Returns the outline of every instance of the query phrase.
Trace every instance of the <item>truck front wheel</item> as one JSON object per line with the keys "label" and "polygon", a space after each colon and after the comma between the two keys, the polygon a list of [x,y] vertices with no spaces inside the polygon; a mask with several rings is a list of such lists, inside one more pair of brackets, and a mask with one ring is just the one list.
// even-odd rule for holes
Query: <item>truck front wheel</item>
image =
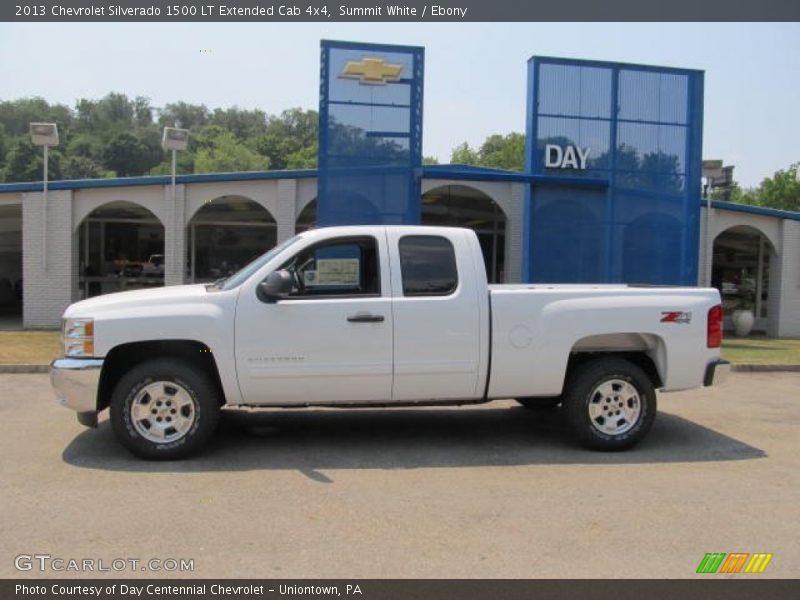
{"label": "truck front wheel", "polygon": [[654,386],[642,369],[626,360],[612,357],[596,359],[578,366],[569,376],[563,397],[568,424],[579,442],[590,449],[611,451],[628,449],[643,439],[653,424],[656,412],[656,399]]}
{"label": "truck front wheel", "polygon": [[219,395],[213,382],[203,373],[189,364],[181,361],[166,359],[139,364],[121,378],[114,390],[110,403],[110,418],[113,430],[119,441],[132,453],[145,459],[168,460],[184,458],[196,453],[202,449],[216,430],[220,409]]}

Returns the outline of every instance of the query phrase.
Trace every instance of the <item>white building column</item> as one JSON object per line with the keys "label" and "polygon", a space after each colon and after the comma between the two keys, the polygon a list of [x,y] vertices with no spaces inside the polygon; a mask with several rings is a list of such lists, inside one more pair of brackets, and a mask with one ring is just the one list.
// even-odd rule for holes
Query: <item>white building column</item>
{"label": "white building column", "polygon": [[77,243],[72,229],[72,190],[49,190],[46,208],[42,192],[22,194],[23,220],[23,327],[28,328],[48,329],[60,327],[60,319],[63,312],[76,298]]}
{"label": "white building column", "polygon": [[780,240],[777,258],[774,265],[770,263],[770,295],[777,294],[777,298],[770,297],[769,310],[774,312],[769,320],[768,335],[778,337],[800,337],[800,222],[786,219],[781,221]]}
{"label": "white building column", "polygon": [[185,185],[181,184],[175,187],[175,198],[173,202],[171,185],[164,186],[165,218],[164,223],[165,232],[164,247],[165,256],[164,271],[164,285],[182,285],[185,281],[186,252],[185,199]]}
{"label": "white building column", "polygon": [[700,229],[699,238],[698,267],[698,278],[697,285],[704,287],[709,286],[711,281],[711,273],[713,257],[713,251],[709,246],[708,236],[710,232],[713,238],[713,231],[710,231],[710,227],[713,223],[716,210],[712,208],[710,218],[712,219],[712,223],[708,223],[709,215],[704,204],[700,210],[700,216],[699,225]]}
{"label": "white building column", "polygon": [[278,187],[277,196],[277,209],[274,217],[277,223],[277,243],[279,244],[295,235],[296,209],[297,179],[279,179],[277,183]]}
{"label": "white building column", "polygon": [[526,184],[510,183],[511,193],[511,202],[505,207],[506,217],[505,246],[505,283],[518,283],[522,281],[523,226],[524,190]]}

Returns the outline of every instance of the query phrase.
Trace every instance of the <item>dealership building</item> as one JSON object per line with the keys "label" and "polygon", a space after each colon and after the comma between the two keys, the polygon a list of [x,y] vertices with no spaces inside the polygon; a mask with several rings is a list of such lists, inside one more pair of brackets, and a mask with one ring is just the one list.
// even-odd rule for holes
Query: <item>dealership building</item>
{"label": "dealership building", "polygon": [[453,225],[473,228],[479,236],[491,282],[713,285],[721,290],[728,313],[747,296],[754,303],[755,330],[781,337],[800,337],[800,214],[701,199],[703,72],[693,70],[533,56],[528,63],[526,154],[523,173],[458,165],[422,165],[423,48],[323,41],[321,45],[319,167],[313,170],[178,175],[174,180],[162,176],[49,182],[46,201],[42,183],[0,183],[0,327],[20,323],[27,328],[57,328],[62,311],[75,300],[126,289],[211,281],[229,274],[279,242],[309,227],[360,223]]}

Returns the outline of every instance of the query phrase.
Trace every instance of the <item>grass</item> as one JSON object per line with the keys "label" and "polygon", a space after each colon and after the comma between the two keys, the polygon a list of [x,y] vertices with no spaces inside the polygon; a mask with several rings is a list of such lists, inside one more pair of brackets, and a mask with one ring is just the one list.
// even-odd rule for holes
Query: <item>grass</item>
{"label": "grass", "polygon": [[[723,341],[722,356],[734,363],[759,364],[800,364],[800,339],[743,338],[727,337]],[[48,364],[62,353],[58,331],[0,331],[0,364]]]}
{"label": "grass", "polygon": [[722,357],[736,364],[800,364],[800,339],[779,339],[755,337],[751,338],[744,338],[728,337],[723,339]]}
{"label": "grass", "polygon": [[0,331],[0,364],[48,364],[62,353],[58,331]]}

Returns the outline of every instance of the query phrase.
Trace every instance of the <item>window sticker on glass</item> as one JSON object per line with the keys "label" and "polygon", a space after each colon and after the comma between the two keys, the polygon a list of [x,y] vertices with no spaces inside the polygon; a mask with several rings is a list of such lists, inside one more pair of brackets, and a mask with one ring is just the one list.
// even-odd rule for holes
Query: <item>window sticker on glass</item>
{"label": "window sticker on glass", "polygon": [[314,273],[314,281],[305,285],[329,286],[358,286],[360,283],[360,260],[357,258],[338,258],[334,259],[317,259],[316,264],[317,269]]}

